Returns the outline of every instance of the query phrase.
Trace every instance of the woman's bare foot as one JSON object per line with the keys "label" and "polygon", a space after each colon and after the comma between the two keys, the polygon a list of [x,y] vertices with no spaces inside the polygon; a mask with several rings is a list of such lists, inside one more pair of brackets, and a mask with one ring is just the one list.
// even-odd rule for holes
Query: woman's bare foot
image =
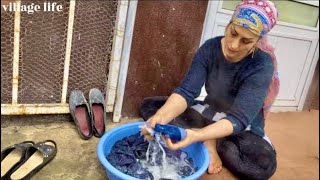
{"label": "woman's bare foot", "polygon": [[205,141],[204,144],[207,148],[209,152],[210,157],[210,161],[208,169],[208,174],[215,174],[219,173],[222,169],[222,162],[217,152],[216,147],[216,140],[207,140],[209,141]]}

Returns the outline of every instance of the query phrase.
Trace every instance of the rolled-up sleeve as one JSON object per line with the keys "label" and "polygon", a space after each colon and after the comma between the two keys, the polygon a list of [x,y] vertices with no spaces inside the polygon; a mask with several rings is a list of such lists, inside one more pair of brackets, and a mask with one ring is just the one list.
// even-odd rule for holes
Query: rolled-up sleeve
{"label": "rolled-up sleeve", "polygon": [[252,121],[262,109],[263,104],[271,81],[273,70],[273,65],[271,60],[265,59],[269,62],[258,68],[251,72],[245,79],[238,92],[234,102],[229,111],[227,111],[226,119],[227,119],[232,123],[233,127],[233,134],[237,134],[245,129],[249,125],[250,125]]}
{"label": "rolled-up sleeve", "polygon": [[202,86],[203,86],[207,78],[208,65],[210,57],[210,52],[212,52],[213,45],[212,40],[207,40],[198,50],[194,57],[191,65],[189,69],[180,86],[175,89],[173,93],[176,93],[180,95],[185,98],[186,101],[189,108],[192,104],[193,104],[194,100],[200,95]]}

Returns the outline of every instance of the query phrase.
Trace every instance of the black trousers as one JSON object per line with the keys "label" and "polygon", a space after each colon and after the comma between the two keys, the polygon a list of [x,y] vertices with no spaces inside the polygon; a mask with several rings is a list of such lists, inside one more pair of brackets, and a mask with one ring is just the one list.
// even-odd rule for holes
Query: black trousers
{"label": "black trousers", "polygon": [[[252,179],[261,180],[268,179],[275,173],[277,165],[276,157],[276,153],[273,147],[264,139],[248,131],[244,131],[236,135],[223,138],[217,140],[217,151],[221,159],[224,166],[232,173],[240,179],[248,180]],[[187,108],[187,110],[169,123],[175,125],[185,128],[202,128],[214,122],[192,108]],[[157,112],[157,110],[163,106],[168,97],[164,96],[156,96],[154,97],[145,98],[141,104],[140,109],[140,114],[145,121]]]}

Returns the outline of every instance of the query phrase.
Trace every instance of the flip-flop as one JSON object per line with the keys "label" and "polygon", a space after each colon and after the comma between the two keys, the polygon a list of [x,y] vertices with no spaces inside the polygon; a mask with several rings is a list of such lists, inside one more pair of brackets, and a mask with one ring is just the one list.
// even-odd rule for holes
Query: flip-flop
{"label": "flip-flop", "polygon": [[34,142],[32,141],[25,141],[20,143],[12,145],[13,146],[8,147],[2,151],[1,152],[1,180],[4,179],[9,179],[9,176],[19,167],[26,161],[26,153],[29,148],[34,145]]}
{"label": "flip-flop", "polygon": [[26,161],[18,168],[11,174],[10,178],[13,180],[25,180],[29,179],[33,176],[52,160],[56,155],[57,151],[57,147],[55,142],[51,140],[45,140],[47,141],[40,142],[28,148],[26,152]]}

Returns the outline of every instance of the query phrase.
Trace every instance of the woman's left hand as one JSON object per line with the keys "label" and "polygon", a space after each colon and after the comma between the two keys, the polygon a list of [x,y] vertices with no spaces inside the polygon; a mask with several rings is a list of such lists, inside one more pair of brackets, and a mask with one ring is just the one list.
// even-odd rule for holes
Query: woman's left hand
{"label": "woman's left hand", "polygon": [[195,142],[196,142],[195,137],[196,137],[196,133],[198,132],[195,131],[190,129],[186,129],[187,134],[185,138],[183,140],[173,143],[171,139],[167,137],[165,137],[165,140],[168,148],[172,150],[176,150],[186,147],[191,144]]}

